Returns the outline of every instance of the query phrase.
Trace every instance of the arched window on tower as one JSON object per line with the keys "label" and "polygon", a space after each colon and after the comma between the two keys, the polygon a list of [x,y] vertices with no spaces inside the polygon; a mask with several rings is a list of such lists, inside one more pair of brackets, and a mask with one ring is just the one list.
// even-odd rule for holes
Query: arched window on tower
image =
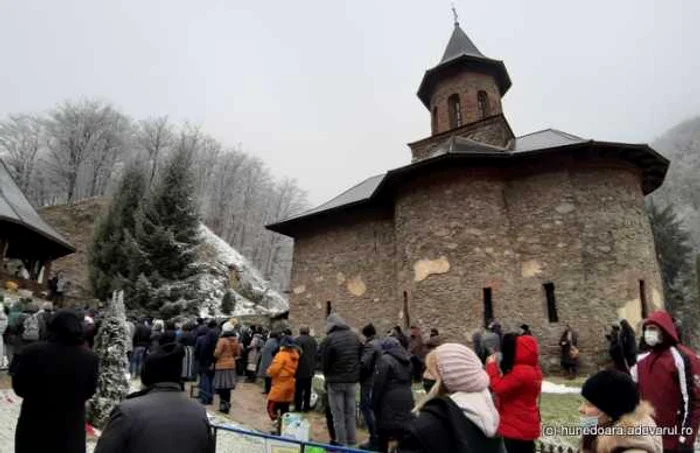
{"label": "arched window on tower", "polygon": [[432,119],[431,125],[432,129],[432,133],[436,135],[438,127],[437,124],[437,106],[435,106],[432,111],[432,116],[431,121]]}
{"label": "arched window on tower", "polygon": [[484,91],[479,91],[477,97],[479,114],[481,119],[488,117],[490,113],[489,110],[488,98],[488,94]]}
{"label": "arched window on tower", "polygon": [[450,128],[456,128],[462,126],[463,122],[462,119],[462,115],[460,99],[458,94],[452,94],[448,99],[449,118],[450,122]]}

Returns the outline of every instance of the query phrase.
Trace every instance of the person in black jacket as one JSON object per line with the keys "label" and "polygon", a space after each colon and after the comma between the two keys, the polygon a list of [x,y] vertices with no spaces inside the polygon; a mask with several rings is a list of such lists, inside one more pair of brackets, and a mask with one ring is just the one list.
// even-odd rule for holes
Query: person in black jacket
{"label": "person in black jacket", "polygon": [[390,337],[383,340],[381,344],[383,353],[377,365],[371,394],[372,404],[372,409],[377,421],[379,452],[387,453],[390,441],[400,439],[406,424],[411,422],[415,418],[411,412],[414,404],[411,386],[412,382],[412,370],[411,357],[408,352],[404,349],[396,338]]}
{"label": "person in black jacket", "polygon": [[618,325],[613,325],[611,331],[607,334],[605,336],[608,343],[608,353],[613,362],[614,368],[621,372],[629,374],[629,368],[625,360],[623,348],[620,338],[620,329]]}
{"label": "person in black jacket", "polygon": [[301,356],[298,363],[296,374],[295,395],[294,402],[296,411],[307,412],[310,410],[310,402],[313,376],[314,376],[318,345],[315,339],[309,335],[310,331],[309,327],[300,327],[300,334],[295,340],[296,345],[301,349]]}
{"label": "person in black jacket", "polygon": [[198,337],[195,345],[194,356],[198,364],[199,382],[199,398],[202,404],[209,405],[213,403],[213,397],[214,393],[213,384],[214,371],[213,366],[215,361],[214,354],[220,331],[215,320],[211,320],[208,325],[208,330],[206,334]]}
{"label": "person in black jacket", "polygon": [[191,382],[196,380],[197,372],[194,356],[194,349],[197,339],[195,331],[195,325],[191,323],[187,323],[182,326],[182,334],[177,341],[184,347],[184,356],[182,364],[182,378],[184,382]]}
{"label": "person in black jacket", "polygon": [[382,354],[381,341],[378,337],[374,325],[371,323],[362,328],[362,334],[365,338],[361,359],[360,402],[360,408],[370,436],[368,443],[362,445],[359,447],[368,450],[373,450],[379,447],[379,441],[375,417],[372,407],[371,395],[376,367]]}
{"label": "person in black jacket", "polygon": [[319,349],[323,372],[328,385],[329,401],[333,417],[337,443],[341,445],[356,445],[356,428],[355,423],[356,399],[360,377],[360,360],[362,345],[358,335],[351,331],[349,327],[339,315],[333,313],[327,317],[326,330],[327,335],[322,342]]}
{"label": "person in black jacket", "polygon": [[146,324],[145,318],[136,323],[133,341],[133,350],[130,365],[130,370],[131,378],[134,379],[140,376],[141,371],[149,345],[150,345],[151,329]]}
{"label": "person in black jacket", "polygon": [[438,347],[426,357],[426,366],[437,382],[423,401],[418,406],[418,417],[406,425],[407,434],[402,438],[396,451],[400,453],[467,453],[471,452],[486,453],[505,453],[504,441],[497,433],[499,422],[499,416],[489,391],[489,378],[476,354],[466,346],[454,343],[447,343]]}
{"label": "person in black jacket", "polygon": [[95,453],[136,453],[161,451],[171,453],[213,453],[215,446],[205,408],[188,398],[181,389],[179,383],[184,350],[180,344],[171,342],[161,346],[147,358],[143,370],[142,380],[146,388],[128,396],[126,400],[114,409],[95,449]]}
{"label": "person in black jacket", "polygon": [[627,320],[624,319],[620,321],[620,341],[622,345],[624,356],[628,366],[630,368],[636,364],[637,360],[637,355],[638,353],[635,332]]}
{"label": "person in black jacket", "polygon": [[15,434],[15,453],[32,453],[46,451],[58,453],[84,453],[86,449],[85,422],[85,403],[96,391],[98,372],[98,357],[83,346],[84,342],[81,319],[71,311],[61,310],[51,317],[48,326],[48,341],[35,343],[26,347],[15,358],[16,365],[11,384],[16,394],[23,398],[21,410]]}

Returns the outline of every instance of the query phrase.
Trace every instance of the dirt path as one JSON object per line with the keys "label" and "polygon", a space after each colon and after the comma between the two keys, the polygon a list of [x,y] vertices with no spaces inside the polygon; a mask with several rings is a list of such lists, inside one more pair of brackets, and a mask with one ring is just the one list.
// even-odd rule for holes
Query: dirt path
{"label": "dirt path", "polygon": [[[236,389],[232,393],[232,404],[231,413],[227,416],[217,412],[217,415],[227,418],[234,422],[255,430],[263,432],[270,432],[272,427],[270,420],[266,412],[266,396],[262,394],[261,387],[256,384],[239,382]],[[311,412],[307,414],[311,427],[310,438],[314,441],[324,443],[328,443],[330,439],[327,432],[325,418],[323,414],[315,412]],[[367,438],[366,431],[358,429],[358,436],[359,442],[364,442]],[[209,406],[209,410],[213,412],[218,410],[218,397],[212,406]]]}

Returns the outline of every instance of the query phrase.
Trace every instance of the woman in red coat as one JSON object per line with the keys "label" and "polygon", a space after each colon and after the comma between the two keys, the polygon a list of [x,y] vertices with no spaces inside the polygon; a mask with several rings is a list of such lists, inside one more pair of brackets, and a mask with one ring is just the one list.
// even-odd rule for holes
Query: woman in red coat
{"label": "woman in red coat", "polygon": [[508,334],[503,338],[501,368],[493,355],[486,364],[486,371],[490,379],[490,387],[493,392],[500,417],[498,432],[504,439],[508,453],[533,453],[535,449],[534,441],[540,436],[541,428],[541,423],[538,405],[538,400],[541,392],[542,374],[538,364],[538,344],[533,336],[518,336],[514,334]]}

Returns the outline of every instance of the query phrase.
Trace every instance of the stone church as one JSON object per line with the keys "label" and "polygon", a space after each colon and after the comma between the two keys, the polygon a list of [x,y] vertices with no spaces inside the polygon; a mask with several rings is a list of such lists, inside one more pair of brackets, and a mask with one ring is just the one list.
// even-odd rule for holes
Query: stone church
{"label": "stone church", "polygon": [[412,157],[410,164],[369,178],[318,207],[266,227],[295,239],[290,301],[290,320],[296,325],[308,324],[320,335],[327,311],[332,309],[357,328],[371,321],[382,331],[396,325],[439,329],[442,336],[454,341],[469,342],[472,332],[494,318],[509,330],[526,322],[540,341],[545,367],[558,364],[558,341],[568,322],[578,333],[582,365],[591,366],[608,354],[604,336],[612,323],[625,317],[635,327],[647,313],[663,306],[661,280],[651,231],[643,198],[663,184],[669,162],[647,145],[590,140],[551,128],[516,137],[502,111],[501,100],[512,84],[504,62],[484,56],[457,23],[439,64],[425,72],[417,95],[430,114],[432,135],[408,144]]}

